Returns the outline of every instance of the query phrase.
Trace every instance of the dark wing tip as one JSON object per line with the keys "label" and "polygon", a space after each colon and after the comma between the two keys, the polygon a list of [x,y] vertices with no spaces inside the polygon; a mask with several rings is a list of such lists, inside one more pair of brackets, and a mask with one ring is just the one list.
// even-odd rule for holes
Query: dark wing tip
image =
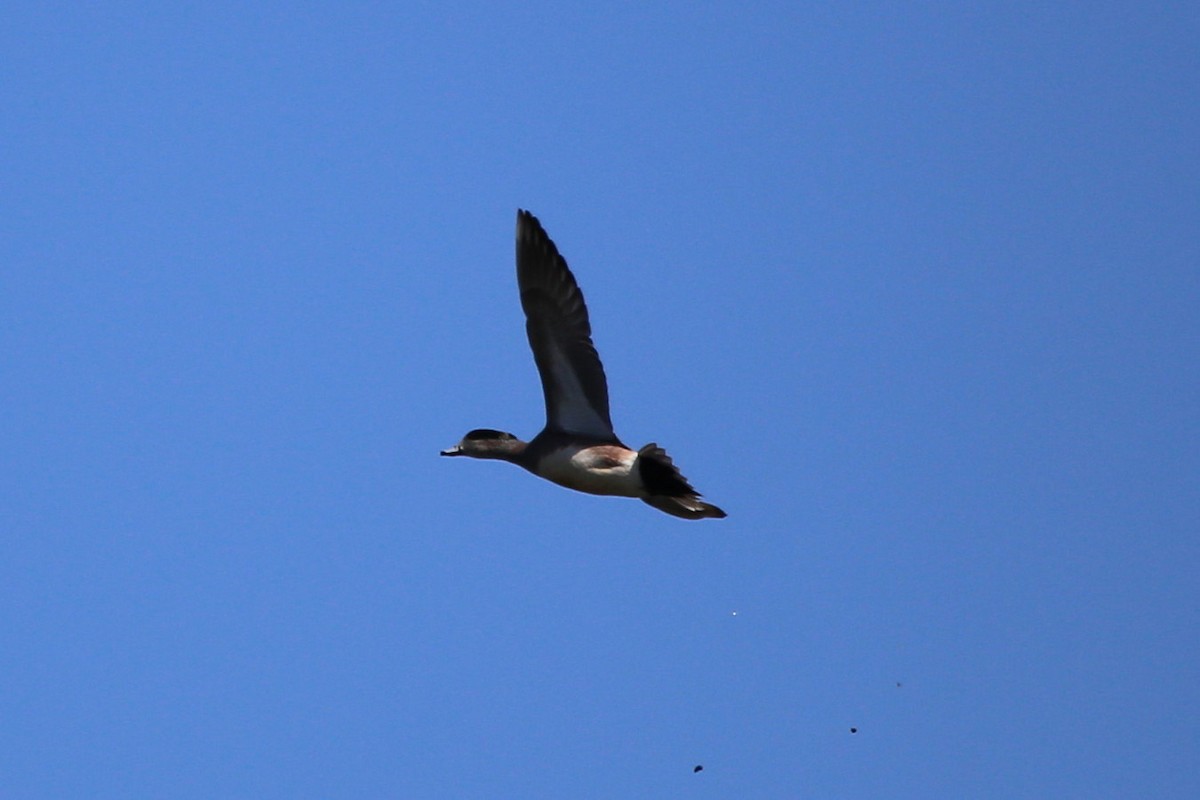
{"label": "dark wing tip", "polygon": [[527,211],[518,210],[516,241],[517,277],[522,306],[529,320],[542,319],[549,321],[555,328],[555,336],[562,341],[585,341],[590,348],[591,328],[585,301],[573,274],[559,251],[536,217]]}
{"label": "dark wing tip", "polygon": [[649,443],[639,450],[637,464],[643,483],[651,494],[669,496],[699,496],[695,490],[681,473],[665,450],[654,443]]}
{"label": "dark wing tip", "polygon": [[636,464],[644,486],[651,496],[643,498],[644,502],[669,514],[687,519],[723,518],[728,515],[720,508],[704,501],[681,473],[665,450],[651,442],[639,450]]}
{"label": "dark wing tip", "polygon": [[[526,269],[530,271],[528,278],[532,278],[536,274],[540,274],[544,279],[556,284],[564,279],[570,290],[578,291],[577,284],[564,259],[536,216],[527,211],[518,209],[516,236],[519,270],[523,262]],[[549,277],[554,274],[557,280]]]}
{"label": "dark wing tip", "polygon": [[517,214],[517,237],[519,241],[523,239],[530,240],[543,239],[549,242],[549,238],[537,217],[527,210],[522,209],[518,209]]}

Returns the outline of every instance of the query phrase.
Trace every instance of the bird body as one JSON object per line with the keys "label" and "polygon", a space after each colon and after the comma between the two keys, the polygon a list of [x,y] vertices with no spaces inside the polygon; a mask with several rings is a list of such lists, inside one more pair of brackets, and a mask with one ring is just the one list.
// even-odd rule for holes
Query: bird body
{"label": "bird body", "polygon": [[564,487],[591,494],[633,497],[641,497],[643,490],[640,474],[636,470],[637,452],[618,444],[590,444],[570,443],[546,452],[538,463],[537,474]]}

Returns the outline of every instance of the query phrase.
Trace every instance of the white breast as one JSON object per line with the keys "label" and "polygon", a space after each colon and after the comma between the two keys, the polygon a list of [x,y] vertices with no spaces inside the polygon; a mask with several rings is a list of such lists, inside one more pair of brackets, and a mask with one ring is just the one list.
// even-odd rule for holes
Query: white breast
{"label": "white breast", "polygon": [[639,497],[643,494],[640,477],[634,469],[637,453],[622,447],[607,445],[586,447],[569,446],[552,452],[542,459],[538,466],[538,475],[568,488],[592,494]]}

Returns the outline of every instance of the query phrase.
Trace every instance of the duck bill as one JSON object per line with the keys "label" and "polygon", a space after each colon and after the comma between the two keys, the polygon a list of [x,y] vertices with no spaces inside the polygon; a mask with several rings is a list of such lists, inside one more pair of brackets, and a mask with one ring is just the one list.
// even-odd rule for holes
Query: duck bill
{"label": "duck bill", "polygon": [[456,445],[451,448],[440,451],[440,456],[456,456],[461,455],[461,446]]}

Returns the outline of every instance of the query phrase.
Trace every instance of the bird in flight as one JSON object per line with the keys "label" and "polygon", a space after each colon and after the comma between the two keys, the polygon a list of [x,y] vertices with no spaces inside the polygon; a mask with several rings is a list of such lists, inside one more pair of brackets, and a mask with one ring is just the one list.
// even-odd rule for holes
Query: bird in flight
{"label": "bird in flight", "polygon": [[457,445],[440,452],[444,455],[508,461],[564,487],[592,494],[635,497],[664,512],[684,519],[725,518],[725,511],[700,499],[701,495],[689,484],[664,450],[652,442],[635,451],[618,440],[610,418],[607,380],[591,337],[591,329],[584,298],[571,271],[536,217],[525,210],[517,211],[516,246],[517,278],[528,338],[542,383],[546,410],[546,427],[527,443],[512,434],[491,429],[471,429]]}

